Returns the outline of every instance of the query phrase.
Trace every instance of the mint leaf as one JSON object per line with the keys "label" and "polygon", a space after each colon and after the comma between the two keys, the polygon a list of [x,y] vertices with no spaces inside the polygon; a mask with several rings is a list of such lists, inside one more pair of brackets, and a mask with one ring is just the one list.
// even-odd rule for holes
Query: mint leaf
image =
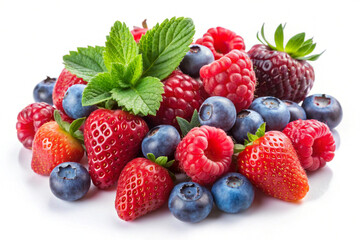
{"label": "mint leaf", "polygon": [[80,78],[83,78],[83,80],[88,82],[94,76],[101,72],[106,72],[107,70],[104,63],[103,56],[104,47],[97,46],[93,47],[89,46],[86,48],[77,48],[77,51],[70,51],[70,54],[63,57],[64,64],[66,69]]}
{"label": "mint leaf", "polygon": [[111,69],[110,73],[111,77],[114,82],[118,82],[121,88],[127,88],[131,86],[136,85],[137,81],[139,80],[142,74],[143,67],[142,64],[142,57],[141,55],[137,55],[128,65],[124,65],[120,63],[113,63]]}
{"label": "mint leaf", "polygon": [[125,110],[130,111],[137,116],[139,114],[145,116],[150,114],[155,116],[157,109],[159,109],[162,96],[161,96],[164,92],[163,85],[159,79],[154,77],[146,77],[138,80],[138,83],[135,85],[125,89],[117,88],[113,88],[111,91],[112,97],[118,104],[121,107]]}
{"label": "mint leaf", "polygon": [[112,63],[120,63],[124,65],[129,64],[134,57],[138,54],[138,48],[133,36],[127,26],[123,23],[116,21],[114,25],[111,29],[110,35],[107,36],[107,40],[105,44],[105,49],[103,55],[105,65],[108,70],[110,70],[112,66]]}
{"label": "mint leaf", "polygon": [[186,18],[182,17],[178,18],[175,17],[169,20],[167,19],[160,24],[158,24],[141,37],[139,44],[139,50],[143,58],[143,77],[152,76],[160,79],[161,80],[165,78],[178,66],[188,50],[189,50],[189,45],[192,43],[195,32],[195,28],[193,22],[190,18]]}

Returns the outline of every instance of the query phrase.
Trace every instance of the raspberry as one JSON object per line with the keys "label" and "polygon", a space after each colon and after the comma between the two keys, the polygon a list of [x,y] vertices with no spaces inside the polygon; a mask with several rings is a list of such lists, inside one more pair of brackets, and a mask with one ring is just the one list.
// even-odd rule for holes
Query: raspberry
{"label": "raspberry", "polygon": [[237,113],[241,110],[249,107],[253,99],[256,82],[255,74],[252,65],[251,60],[245,52],[237,50],[233,50],[221,58],[208,65],[204,66],[200,69],[200,75],[202,80],[203,80],[205,91],[212,96],[221,96],[226,97],[232,101],[236,107]]}
{"label": "raspberry", "polygon": [[245,50],[245,44],[243,38],[232,31],[221,27],[214,28],[210,28],[203,36],[203,37],[197,40],[196,43],[207,47],[211,50],[214,56],[215,60],[219,59],[229,52],[234,49]]}
{"label": "raspberry", "polygon": [[54,120],[53,113],[55,109],[50,105],[44,102],[36,103],[31,104],[26,107],[18,114],[17,119],[16,127],[17,131],[17,136],[19,140],[24,146],[25,148],[32,149],[32,144],[34,136],[36,132],[44,123]]}
{"label": "raspberry", "polygon": [[175,158],[179,163],[180,168],[195,182],[202,184],[211,184],[224,174],[229,171],[232,159],[234,145],[232,139],[221,129],[204,125],[204,126],[193,128],[182,140],[176,149]]}
{"label": "raspberry", "polygon": [[179,129],[176,118],[178,116],[187,120],[190,121],[190,120],[195,109],[198,110],[206,97],[206,93],[203,88],[202,82],[194,79],[189,76],[184,74],[180,71],[176,70],[164,81],[164,93],[162,96],[163,100],[162,101],[159,109],[157,112],[156,116],[150,116],[147,118],[152,125],[154,126],[162,124],[168,124],[173,126]]}
{"label": "raspberry", "polygon": [[302,166],[305,170],[314,171],[325,166],[326,162],[331,161],[334,157],[335,147],[336,149],[334,138],[327,125],[319,121],[315,120],[302,120],[300,119],[289,123],[283,131],[283,133],[287,135],[290,138],[297,153]]}

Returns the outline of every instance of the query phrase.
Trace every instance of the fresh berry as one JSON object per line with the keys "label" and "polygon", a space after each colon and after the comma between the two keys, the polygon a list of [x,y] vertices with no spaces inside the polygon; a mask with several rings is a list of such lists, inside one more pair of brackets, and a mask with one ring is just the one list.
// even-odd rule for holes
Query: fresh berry
{"label": "fresh berry", "polygon": [[164,92],[162,96],[163,99],[161,103],[160,107],[155,116],[150,116],[146,119],[148,119],[152,126],[163,125],[161,124],[170,125],[179,128],[176,118],[177,116],[185,119],[190,120],[195,109],[198,110],[205,98],[206,93],[203,88],[202,83],[177,70],[172,73],[168,78],[164,80]]}
{"label": "fresh berry", "polygon": [[146,18],[142,23],[142,27],[143,28],[134,26],[133,30],[131,32],[132,36],[133,34],[134,39],[138,44],[142,36],[143,35],[148,31],[148,27],[146,22]]}
{"label": "fresh berry", "polygon": [[75,84],[71,86],[70,86],[66,92],[63,99],[62,105],[64,110],[66,114],[67,115],[73,119],[76,119],[89,116],[91,112],[97,109],[96,106],[83,106],[82,104],[82,100],[83,92],[86,86],[87,85],[81,84]]}
{"label": "fresh berry", "polygon": [[250,106],[250,110],[251,109],[259,113],[262,117],[266,123],[266,128],[268,131],[271,130],[279,130],[279,131],[283,130],[288,123],[289,123],[290,117],[290,113],[285,103],[278,99],[279,98],[271,97],[262,97],[255,99]]}
{"label": "fresh berry", "polygon": [[57,197],[63,200],[68,201],[74,201],[80,199],[85,196],[88,191],[90,187],[91,181],[89,174],[85,167],[78,163],[74,162],[66,162],[60,164],[53,169],[50,175],[49,182],[50,180],[50,188],[53,194]]}
{"label": "fresh berry", "polygon": [[82,158],[84,154],[84,150],[81,143],[82,135],[78,129],[84,120],[83,118],[75,121],[70,125],[69,123],[62,121],[59,112],[55,110],[54,115],[55,121],[51,121],[44,124],[39,128],[35,135],[32,148],[33,152],[31,166],[34,172],[41,175],[49,175],[54,168],[61,163],[68,162],[79,162]]}
{"label": "fresh berry", "polygon": [[270,196],[287,201],[296,201],[305,197],[309,189],[308,180],[305,171],[301,166],[299,159],[290,139],[283,133],[278,131],[269,131],[265,133],[265,123],[259,129],[256,134],[251,136],[251,140],[247,143],[238,156],[238,164],[239,172],[244,175],[258,188]]}
{"label": "fresh berry", "polygon": [[245,51],[245,44],[243,38],[232,31],[221,27],[217,27],[215,28],[210,28],[203,36],[203,37],[197,40],[196,43],[207,47],[211,50],[216,60],[222,58],[226,54],[235,49]]}
{"label": "fresh berry", "polygon": [[53,105],[53,101],[52,96],[53,90],[56,80],[56,78],[52,78],[48,77],[47,78],[36,85],[33,91],[33,95],[35,102],[45,102],[51,105]]}
{"label": "fresh berry", "polygon": [[199,110],[199,120],[201,125],[206,125],[215,127],[220,128],[226,131],[230,130],[233,126],[236,120],[236,109],[233,103],[227,98],[218,96],[214,96],[206,99],[201,106]]}
{"label": "fresh berry", "polygon": [[283,101],[286,105],[290,113],[290,122],[300,119],[305,120],[307,119],[306,114],[304,110],[301,106],[294,102],[289,100],[283,100]]}
{"label": "fresh berry", "polygon": [[151,129],[146,135],[142,142],[142,152],[145,157],[150,153],[154,154],[155,157],[165,156],[170,158],[174,156],[175,150],[181,139],[178,130],[174,127],[170,125],[160,125]]}
{"label": "fresh berry", "polygon": [[171,192],[169,199],[168,204],[169,209],[174,216],[178,219],[185,222],[199,222],[206,218],[212,210],[213,204],[213,198],[209,190],[194,182],[182,182],[175,186]]}
{"label": "fresh berry", "polygon": [[254,189],[252,185],[248,179],[244,176],[239,173],[228,173],[217,181],[214,184],[211,189],[211,192],[214,198],[214,201],[217,207],[222,211],[229,213],[237,213],[244,210],[248,209],[251,205],[253,201],[254,197]]}
{"label": "fresh berry", "polygon": [[302,106],[306,113],[308,119],[315,119],[322,122],[326,123],[330,129],[334,128],[341,122],[343,114],[342,108],[340,104],[337,99],[329,95],[323,94],[315,94],[305,98],[302,104]]}
{"label": "fresh berry", "polygon": [[214,56],[210,50],[210,49],[202,45],[196,44],[192,44],[194,45],[190,45],[190,49],[186,54],[179,66],[180,70],[184,73],[194,78],[198,78],[201,74],[199,72],[202,66],[209,64],[214,61]]}
{"label": "fresh berry", "polygon": [[179,144],[176,150],[175,157],[178,162],[180,167],[193,181],[204,185],[211,184],[217,180],[222,175],[228,172],[232,159],[233,149],[234,145],[232,139],[221,129],[204,125],[204,126],[192,128]]}
{"label": "fresh berry", "polygon": [[25,148],[30,149],[32,148],[33,139],[36,132],[44,123],[54,120],[53,113],[55,109],[50,105],[44,102],[39,103],[34,103],[29,105],[19,112],[16,125],[17,135],[18,138]]}
{"label": "fresh berry", "polygon": [[124,167],[127,162],[137,156],[141,146],[141,142],[148,131],[148,127],[145,121],[141,118],[121,110],[96,109],[86,120],[84,130],[84,139],[88,157],[89,169],[89,173],[95,186],[101,189],[105,189],[110,187],[115,184],[123,167]]}
{"label": "fresh berry", "polygon": [[253,63],[257,81],[258,82],[255,93],[256,96],[273,96],[283,100],[290,100],[296,102],[302,101],[309,92],[313,86],[315,78],[313,67],[305,60],[314,61],[322,54],[307,56],[309,54],[313,51],[316,45],[312,42],[312,38],[305,41],[305,33],[301,33],[296,35],[290,39],[284,49],[283,44],[284,40],[283,29],[285,27],[280,24],[275,33],[275,38],[276,46],[271,45],[265,38],[263,27],[261,32],[264,42],[258,37],[258,39],[264,44],[259,44],[252,47],[248,53]]}
{"label": "fresh berry", "polygon": [[234,125],[232,129],[231,130],[231,134],[234,138],[237,143],[243,144],[245,139],[247,139],[247,135],[248,133],[255,134],[257,130],[264,122],[264,121],[261,115],[255,111],[248,109],[244,109],[237,114],[237,117]]}
{"label": "fresh berry", "polygon": [[151,160],[144,158],[137,158],[130,161],[124,168],[119,176],[116,195],[115,206],[118,216],[123,220],[130,221],[135,219],[159,208],[167,202],[170,193],[174,185],[171,177],[168,171],[164,166],[167,166],[167,157],[160,157],[156,159],[151,157]]}
{"label": "fresh berry", "polygon": [[200,76],[204,83],[205,91],[212,96],[221,96],[226,97],[233,102],[238,112],[243,109],[248,108],[253,100],[256,80],[251,61],[247,54],[245,52],[237,50],[233,50],[221,58],[208,65],[202,67],[200,71]]}
{"label": "fresh berry", "polygon": [[310,171],[314,171],[325,166],[326,162],[331,161],[334,157],[334,153],[336,148],[335,141],[332,134],[327,125],[319,121],[315,120],[300,120],[302,119],[289,123],[283,131],[283,133],[289,137],[297,153],[302,166],[306,170]]}
{"label": "fresh berry", "polygon": [[55,84],[53,91],[53,102],[56,108],[57,109],[63,112],[64,112],[64,110],[62,104],[64,96],[69,87],[75,84],[88,84],[82,78],[78,78],[75,74],[73,74],[66,69],[65,70],[64,68]]}

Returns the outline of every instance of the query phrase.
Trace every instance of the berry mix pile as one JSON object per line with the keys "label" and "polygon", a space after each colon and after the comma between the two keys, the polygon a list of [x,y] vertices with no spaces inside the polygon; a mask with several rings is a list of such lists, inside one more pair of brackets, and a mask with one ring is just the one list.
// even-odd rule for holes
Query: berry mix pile
{"label": "berry mix pile", "polygon": [[[284,45],[284,26],[280,24],[275,33],[275,46],[266,40],[263,26],[258,37],[261,44],[254,46],[246,53],[244,39],[232,31],[221,27],[211,28],[199,39],[194,42],[195,28],[192,19],[180,17],[169,19],[149,29],[144,20],[142,28],[135,27],[131,32],[126,24],[116,21],[106,39],[105,46],[79,48],[63,57],[65,68],[57,79],[48,77],[37,85],[33,91],[35,102],[27,106],[18,114],[16,127],[18,138],[25,148],[32,150],[31,168],[37,174],[49,176],[50,188],[54,195],[62,200],[73,201],[80,199],[86,195],[92,183],[100,190],[116,186],[115,209],[120,219],[127,221],[133,220],[159,208],[167,203],[170,211],[177,218],[186,222],[199,222],[207,217],[215,205],[220,210],[229,213],[238,213],[250,208],[254,199],[254,188],[258,188],[268,195],[286,201],[298,201],[304,198],[309,190],[307,171],[317,171],[334,158],[335,142],[330,130],[336,127],[342,119],[342,108],[334,97],[324,94],[307,96],[314,83],[314,69],[307,61],[316,60],[321,54],[309,55],[317,45],[311,39],[305,40],[305,33],[296,34]],[[183,182],[176,178],[181,175],[188,178]],[[86,158],[87,164],[80,163]]]}

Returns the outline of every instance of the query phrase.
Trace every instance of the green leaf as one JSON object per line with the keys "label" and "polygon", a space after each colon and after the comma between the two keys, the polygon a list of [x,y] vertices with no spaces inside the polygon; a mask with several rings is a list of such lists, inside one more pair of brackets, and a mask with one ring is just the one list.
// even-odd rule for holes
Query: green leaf
{"label": "green leaf", "polygon": [[86,118],[84,117],[85,118],[80,118],[75,120],[70,124],[69,131],[70,135],[74,136],[74,133],[79,130],[79,129],[83,124],[85,122]]}
{"label": "green leaf", "polygon": [[290,53],[294,53],[301,47],[304,42],[305,37],[305,33],[299,33],[292,37],[287,43],[285,47],[285,51],[290,54]]}
{"label": "green leaf", "polygon": [[104,63],[103,56],[104,47],[97,46],[93,47],[89,46],[86,48],[77,48],[77,51],[70,51],[70,54],[64,56],[63,59],[65,66],[65,68],[78,77],[83,79],[84,81],[88,81],[97,74],[101,72],[106,72],[107,70]]}
{"label": "green leaf", "polygon": [[139,44],[139,50],[143,58],[143,77],[152,76],[160,79],[161,80],[167,77],[179,64],[189,49],[189,45],[192,43],[195,32],[195,28],[193,22],[190,18],[186,18],[182,17],[178,18],[175,17],[169,20],[167,19],[160,24],[158,24],[141,37]]}
{"label": "green leaf", "polygon": [[178,123],[181,130],[182,134],[183,137],[187,135],[187,134],[191,129],[195,127],[199,127],[200,125],[200,123],[197,110],[195,109],[192,116],[191,121],[189,122],[186,120],[180,117],[176,117]]}
{"label": "green leaf", "polygon": [[276,49],[276,47],[269,43],[265,37],[264,30],[264,26],[265,22],[262,26],[261,31],[261,35],[263,39],[266,43],[271,49]]}
{"label": "green leaf", "polygon": [[155,162],[156,163],[161,166],[165,166],[167,162],[168,158],[165,156],[161,156],[157,158]]}
{"label": "green leaf", "polygon": [[318,59],[325,51],[325,50],[319,54],[312,55],[304,57],[298,58],[296,59],[301,60],[314,61]]}
{"label": "green leaf", "polygon": [[119,106],[126,110],[131,112],[136,115],[141,114],[139,115],[145,116],[150,114],[152,115],[156,115],[156,111],[159,109],[162,96],[161,96],[164,92],[163,85],[159,79],[154,77],[146,77],[140,79],[136,85],[125,89],[115,88],[111,89],[112,98],[117,102]]}
{"label": "green leaf", "polygon": [[117,84],[119,88],[127,88],[131,86],[131,85],[128,80],[126,74],[127,70],[126,66],[120,63],[113,63],[111,66],[110,74],[111,80],[112,82]]}
{"label": "green leaf", "polygon": [[237,153],[239,153],[245,150],[246,146],[241,144],[234,144],[234,154]]}
{"label": "green leaf", "polygon": [[154,154],[152,153],[148,153],[147,156],[148,159],[154,162],[155,162],[156,159]]}
{"label": "green leaf", "polygon": [[284,35],[283,30],[284,28],[281,23],[277,28],[275,32],[274,41],[275,39],[276,49],[279,51],[284,51]]}
{"label": "green leaf", "polygon": [[130,63],[127,68],[126,75],[127,81],[132,85],[136,85],[138,80],[139,80],[143,72],[143,66],[142,55],[137,55]]}
{"label": "green leaf", "polygon": [[175,161],[176,160],[172,160],[170,161],[169,161],[166,163],[164,167],[167,168],[171,167],[174,163]]}
{"label": "green leaf", "polygon": [[138,48],[133,36],[127,26],[123,23],[116,21],[112,28],[109,36],[107,36],[107,40],[105,44],[105,49],[103,54],[105,66],[109,71],[112,67],[112,63],[120,63],[124,65],[129,64],[132,60],[138,53]]}
{"label": "green leaf", "polygon": [[264,124],[263,122],[257,130],[255,134],[258,138],[263,137],[265,135],[266,129],[266,122],[264,122]]}
{"label": "green leaf", "polygon": [[63,131],[68,132],[69,132],[70,127],[70,123],[67,122],[62,120],[60,113],[58,110],[55,110],[54,113],[54,118],[56,122],[60,127]]}
{"label": "green leaf", "polygon": [[290,55],[294,58],[303,57],[312,52],[314,49],[316,45],[317,44],[307,43],[308,44],[304,44],[293,54]]}
{"label": "green leaf", "polygon": [[249,142],[252,142],[259,138],[257,135],[254,135],[248,132],[247,134]]}
{"label": "green leaf", "polygon": [[142,74],[142,57],[141,55],[137,55],[128,65],[124,65],[120,63],[113,63],[111,69],[110,73],[112,80],[113,81],[118,83],[121,88],[128,88],[128,87],[136,85],[137,82],[140,78]]}

